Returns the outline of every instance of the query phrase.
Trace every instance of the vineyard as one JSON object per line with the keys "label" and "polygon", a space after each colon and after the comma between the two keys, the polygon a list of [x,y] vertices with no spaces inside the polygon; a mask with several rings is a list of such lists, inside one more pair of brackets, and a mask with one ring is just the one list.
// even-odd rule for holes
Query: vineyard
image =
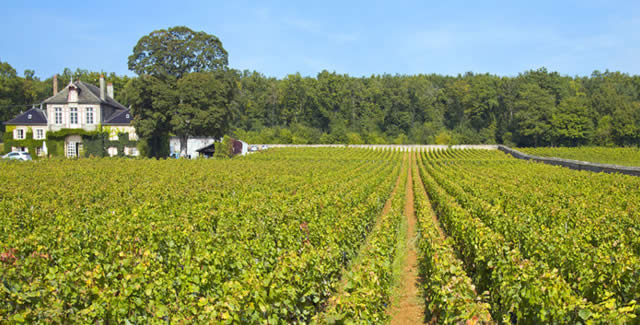
{"label": "vineyard", "polygon": [[612,164],[624,166],[640,166],[640,149],[635,147],[621,148],[595,147],[580,147],[576,148],[558,147],[539,147],[537,148],[518,148],[519,151],[532,155],[546,157],[553,157],[606,164]]}
{"label": "vineyard", "polygon": [[[393,293],[403,289],[402,267],[408,250],[415,248],[417,264],[419,289],[416,300],[423,313],[418,322],[445,323],[637,323],[640,292],[640,178],[614,174],[596,174],[514,159],[500,151],[467,149],[412,152],[346,148],[276,149],[230,160],[146,160],[104,159],[54,160],[31,163],[0,162],[0,288],[0,323],[262,323],[266,324],[317,323],[393,323],[403,302]],[[407,231],[407,224],[415,225],[415,232]]]}

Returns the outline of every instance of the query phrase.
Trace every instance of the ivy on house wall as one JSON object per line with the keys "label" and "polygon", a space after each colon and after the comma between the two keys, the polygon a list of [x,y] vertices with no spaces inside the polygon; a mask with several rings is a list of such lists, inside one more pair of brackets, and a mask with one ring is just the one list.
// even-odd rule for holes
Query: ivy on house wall
{"label": "ivy on house wall", "polygon": [[[83,129],[77,128],[72,129],[63,129],[58,131],[48,132],[46,134],[46,142],[49,156],[56,157],[65,157],[64,147],[65,149],[65,140],[67,136],[72,135],[78,135],[82,137],[84,146],[85,138],[90,138],[95,135],[101,132],[100,128],[96,131],[87,131]],[[84,150],[86,154],[86,149],[84,149]]]}
{"label": "ivy on house wall", "polygon": [[117,155],[121,157],[125,156],[124,151],[125,147],[131,147],[129,148],[137,147],[138,141],[133,141],[129,139],[129,134],[125,132],[117,132],[118,140],[109,140],[111,132],[104,131],[91,135],[83,136],[84,157],[103,157],[108,156],[108,148],[115,147],[117,150]]}
{"label": "ivy on house wall", "polygon": [[129,139],[129,134],[127,133],[118,133],[118,140],[116,141],[109,141],[107,148],[110,147],[115,147],[117,148],[118,156],[124,156],[124,151],[125,147],[129,147],[132,148],[137,147],[137,141],[133,141]]}
{"label": "ivy on house wall", "polygon": [[59,131],[46,132],[45,140],[34,140],[31,128],[27,129],[25,140],[19,140],[13,139],[13,131],[17,127],[13,126],[7,126],[6,132],[3,136],[4,144],[4,152],[7,153],[11,151],[12,147],[27,147],[33,158],[36,158],[35,152],[36,148],[43,146],[43,142],[46,141],[47,149],[49,156],[55,157],[57,156],[61,157],[65,156],[64,147],[66,137],[72,135],[79,135],[82,139],[83,149],[82,156],[89,157],[103,157],[108,156],[108,148],[113,147],[117,148],[118,156],[124,156],[124,147],[137,147],[138,141],[129,140],[129,134],[125,132],[117,132],[118,140],[109,140],[110,135],[113,131],[107,127],[104,128],[100,126],[96,131],[87,131],[83,129],[63,129]]}
{"label": "ivy on house wall", "polygon": [[87,157],[104,157],[106,154],[105,141],[109,136],[103,132],[99,132],[95,134],[83,136],[83,140],[84,156]]}
{"label": "ivy on house wall", "polygon": [[4,154],[12,151],[12,147],[25,147],[31,155],[33,159],[37,159],[36,148],[41,148],[44,140],[37,140],[33,138],[33,132],[31,128],[32,127],[28,127],[24,139],[14,139],[13,131],[15,130],[16,126],[6,126],[6,131],[3,135],[4,149],[3,147]]}

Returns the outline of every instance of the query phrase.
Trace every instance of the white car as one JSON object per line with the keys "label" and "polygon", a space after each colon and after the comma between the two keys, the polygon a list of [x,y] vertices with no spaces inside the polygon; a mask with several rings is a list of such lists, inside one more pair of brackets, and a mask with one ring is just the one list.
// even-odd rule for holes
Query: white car
{"label": "white car", "polygon": [[262,145],[261,150],[265,150],[269,148],[268,147],[267,145]]}
{"label": "white car", "polygon": [[258,151],[258,146],[254,145],[252,145],[249,150],[250,152],[254,152]]}
{"label": "white car", "polygon": [[21,151],[14,151],[2,156],[2,159],[17,160],[28,161],[32,160],[32,159],[31,155],[27,152]]}

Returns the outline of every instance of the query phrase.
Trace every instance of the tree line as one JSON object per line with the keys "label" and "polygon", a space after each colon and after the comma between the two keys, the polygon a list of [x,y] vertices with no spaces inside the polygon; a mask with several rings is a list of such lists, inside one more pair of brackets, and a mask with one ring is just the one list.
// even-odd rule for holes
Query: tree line
{"label": "tree line", "polygon": [[[228,55],[217,37],[182,26],[152,32],[140,39],[128,61],[130,70],[136,72],[137,77],[105,74],[116,90],[115,99],[127,106],[131,105],[137,132],[148,143],[148,155],[161,156],[166,153],[166,136],[177,135],[184,139],[192,135],[220,136],[228,134],[251,143],[285,143],[414,144],[499,143],[514,146],[575,146],[584,145],[623,146],[638,145],[640,138],[640,76],[617,72],[594,72],[589,76],[565,76],[543,68],[523,72],[515,76],[467,73],[454,76],[431,74],[405,75],[375,75],[360,77],[323,71],[312,77],[292,74],[280,79],[266,76],[258,72],[234,70],[228,67]],[[0,118],[5,122],[29,104],[40,102],[52,94],[51,78],[41,80],[29,69],[20,77],[8,63],[0,62]],[[60,88],[72,79],[97,84],[100,73],[83,70],[72,71],[65,69],[59,76]]]}
{"label": "tree line", "polygon": [[233,125],[237,132],[253,142],[332,143],[437,143],[441,144],[464,143],[497,143],[521,146],[637,145],[640,138],[640,77],[617,72],[594,72],[590,77],[568,77],[542,68],[525,72],[513,77],[468,73],[456,76],[426,75],[377,75],[359,78],[323,71],[314,78],[291,75],[279,80],[253,72],[238,73],[239,89],[234,101],[235,116]]}

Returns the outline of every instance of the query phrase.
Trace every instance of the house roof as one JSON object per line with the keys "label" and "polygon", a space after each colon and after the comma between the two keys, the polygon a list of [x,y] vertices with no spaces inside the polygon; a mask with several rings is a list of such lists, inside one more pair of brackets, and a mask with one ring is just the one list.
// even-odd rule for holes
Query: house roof
{"label": "house roof", "polygon": [[107,118],[103,124],[106,125],[128,125],[130,124],[132,120],[132,116],[128,108],[123,110],[116,110],[111,116]]}
{"label": "house roof", "polygon": [[105,94],[105,99],[100,99],[100,88],[88,83],[83,82],[78,80],[68,85],[62,90],[55,95],[46,99],[43,103],[48,104],[64,104],[68,103],[69,86],[74,85],[78,90],[78,104],[102,104],[110,106],[117,109],[122,109],[126,110],[127,108],[109,96]]}
{"label": "house roof", "polygon": [[20,114],[16,117],[8,121],[4,122],[5,125],[47,125],[47,120],[46,115],[42,109],[36,108],[31,108],[25,112]]}

